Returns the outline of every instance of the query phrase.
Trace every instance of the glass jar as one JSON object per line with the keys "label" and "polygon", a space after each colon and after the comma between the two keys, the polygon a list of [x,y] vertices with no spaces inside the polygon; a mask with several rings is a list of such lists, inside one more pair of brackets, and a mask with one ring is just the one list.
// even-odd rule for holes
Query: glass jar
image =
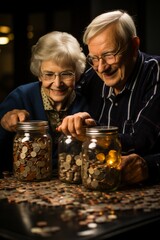
{"label": "glass jar", "polygon": [[82,141],[79,140],[69,135],[61,135],[60,139],[59,137],[58,150],[58,175],[60,180],[67,183],[81,183],[81,170],[82,160],[81,153]]}
{"label": "glass jar", "polygon": [[96,190],[107,190],[111,191],[116,190],[119,185],[121,178],[120,170],[121,156],[121,144],[118,137],[118,128],[113,126],[108,127],[106,126],[97,126],[99,127],[86,128],[86,140],[82,146],[82,183],[86,188]]}
{"label": "glass jar", "polygon": [[29,121],[27,122],[18,122],[17,127],[17,132],[14,138],[13,145],[13,169],[14,175],[18,180],[25,181],[40,181],[45,180],[50,178],[52,174],[52,142],[51,137],[48,132],[49,125],[47,121]]}

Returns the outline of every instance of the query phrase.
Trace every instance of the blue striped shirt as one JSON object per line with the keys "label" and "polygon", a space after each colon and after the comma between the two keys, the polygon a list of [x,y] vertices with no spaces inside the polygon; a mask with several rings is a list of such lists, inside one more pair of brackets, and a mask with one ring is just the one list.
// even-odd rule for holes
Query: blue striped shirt
{"label": "blue striped shirt", "polygon": [[81,80],[78,87],[86,96],[89,106],[89,112],[94,119],[102,125],[113,125],[119,127],[119,134],[121,141],[123,154],[127,154],[133,152],[137,153],[143,156],[160,152],[160,80],[160,56],[154,56],[148,55],[139,51],[139,55],[135,67],[124,88],[118,95],[115,95],[112,88],[105,85],[105,84],[98,76],[92,68],[88,69]]}

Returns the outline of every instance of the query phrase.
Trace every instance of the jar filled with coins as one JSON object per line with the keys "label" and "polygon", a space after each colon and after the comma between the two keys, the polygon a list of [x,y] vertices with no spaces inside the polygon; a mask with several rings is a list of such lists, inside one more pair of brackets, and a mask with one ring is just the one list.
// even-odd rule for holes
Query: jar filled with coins
{"label": "jar filled with coins", "polygon": [[121,144],[118,137],[118,127],[109,126],[111,127],[103,126],[95,126],[97,127],[86,128],[86,140],[82,146],[82,183],[86,188],[96,190],[107,190],[111,191],[116,190],[120,183],[121,177],[120,171],[121,155]]}
{"label": "jar filled with coins", "polygon": [[82,162],[81,153],[82,141],[79,140],[69,135],[63,135],[63,133],[59,139],[58,150],[58,171],[59,179],[64,182],[69,183],[81,183],[81,166]]}
{"label": "jar filled with coins", "polygon": [[13,169],[14,175],[18,180],[25,181],[40,181],[50,179],[52,174],[52,140],[50,135],[48,131],[49,127],[47,121],[30,121],[26,122],[18,122],[17,127],[17,132],[14,139],[13,144]]}

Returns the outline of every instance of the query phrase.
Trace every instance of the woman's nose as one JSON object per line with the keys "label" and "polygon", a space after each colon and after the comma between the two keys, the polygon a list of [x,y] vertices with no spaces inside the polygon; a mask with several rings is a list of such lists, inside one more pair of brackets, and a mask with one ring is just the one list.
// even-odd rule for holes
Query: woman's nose
{"label": "woman's nose", "polygon": [[55,78],[53,82],[51,83],[58,87],[63,84],[63,80],[62,82],[59,75],[55,75]]}

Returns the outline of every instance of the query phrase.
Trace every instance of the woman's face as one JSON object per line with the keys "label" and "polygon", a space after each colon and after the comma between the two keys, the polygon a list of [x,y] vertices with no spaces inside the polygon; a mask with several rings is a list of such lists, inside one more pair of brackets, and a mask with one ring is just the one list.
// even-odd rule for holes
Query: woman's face
{"label": "woman's face", "polygon": [[54,61],[50,60],[45,60],[47,61],[42,61],[41,66],[41,70],[40,68],[41,73],[39,79],[42,83],[42,87],[43,87],[46,94],[48,96],[55,102],[55,106],[58,105],[62,105],[71,93],[73,91],[75,84],[75,73],[73,69],[68,67],[62,67],[56,64]]}

